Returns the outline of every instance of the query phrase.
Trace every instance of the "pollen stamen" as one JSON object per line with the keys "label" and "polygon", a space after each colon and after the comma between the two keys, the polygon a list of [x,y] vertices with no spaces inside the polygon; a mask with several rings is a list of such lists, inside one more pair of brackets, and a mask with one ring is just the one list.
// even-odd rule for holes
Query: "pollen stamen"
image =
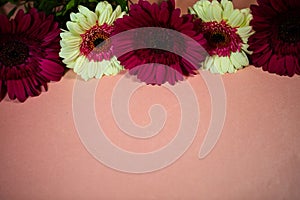
{"label": "pollen stamen", "polygon": [[111,43],[109,38],[113,29],[113,27],[106,24],[99,26],[97,21],[97,24],[81,35],[82,39],[83,42],[81,43],[80,50],[81,54],[86,56],[89,60],[100,61],[104,59],[109,59],[109,56],[111,48]]}

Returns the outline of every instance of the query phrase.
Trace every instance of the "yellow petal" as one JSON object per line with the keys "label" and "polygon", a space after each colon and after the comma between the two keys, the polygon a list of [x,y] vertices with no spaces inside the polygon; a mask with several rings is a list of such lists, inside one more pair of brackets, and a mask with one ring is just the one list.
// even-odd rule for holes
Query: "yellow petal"
{"label": "yellow petal", "polygon": [[214,56],[214,60],[213,67],[211,70],[211,72],[216,73],[218,73],[223,74],[221,66],[221,63],[222,65],[220,57],[216,56]]}
{"label": "yellow petal", "polygon": [[242,45],[242,50],[246,52],[246,53],[251,55],[253,52],[248,50],[249,46],[247,43]]}
{"label": "yellow petal", "polygon": [[239,27],[244,21],[244,17],[242,13],[238,10],[236,10],[238,9],[234,10],[232,14],[230,16],[228,20],[229,25],[231,25],[233,27]]}
{"label": "yellow petal", "polygon": [[84,33],[86,31],[84,30],[76,23],[68,21],[66,24],[68,29],[71,30],[69,31],[75,35],[79,35]]}
{"label": "yellow petal", "polygon": [[83,69],[87,67],[88,61],[88,59],[83,55],[82,55],[78,57],[75,63],[74,68],[74,72],[78,74],[82,73]]}
{"label": "yellow petal", "polygon": [[76,36],[72,33],[68,31],[64,31],[66,32],[62,32],[61,31],[60,36],[62,39],[66,39],[70,37],[74,37],[75,36],[76,38],[77,34]]}
{"label": "yellow petal", "polygon": [[231,73],[236,73],[237,71],[234,67],[231,61],[232,60],[229,60],[230,62],[228,69],[228,72]]}
{"label": "yellow petal", "polygon": [[99,13],[99,15],[98,24],[101,25],[105,24],[103,23],[108,23],[106,22],[110,19],[112,12],[112,6],[109,4],[107,4],[104,10],[101,11],[103,12]]}
{"label": "yellow petal", "polygon": [[88,67],[88,75],[89,79],[93,78],[95,76],[96,72],[96,66],[94,65],[97,65],[96,62],[92,61],[91,60],[88,64],[87,69]]}
{"label": "yellow petal", "polygon": [[208,69],[212,68],[213,64],[213,58],[211,56],[207,56],[209,57],[206,57],[205,62],[203,64],[203,69],[206,70],[210,70]]}
{"label": "yellow petal", "polygon": [[65,59],[62,61],[65,63],[74,62],[72,61],[76,60],[80,53],[79,49],[74,49],[69,55],[65,55]]}
{"label": "yellow petal", "polygon": [[79,12],[83,14],[87,19],[87,22],[91,25],[92,25],[96,24],[97,16],[94,12],[91,11],[87,8],[83,6],[79,5],[78,8]]}
{"label": "yellow petal", "polygon": [[109,60],[104,60],[102,63],[102,70],[104,75],[108,76],[113,75],[113,70],[114,72],[113,65]]}
{"label": "yellow petal", "polygon": [[109,3],[106,1],[101,1],[103,2],[99,2],[96,7],[95,12],[98,17],[102,14],[100,13],[103,13],[106,8],[106,7]]}
{"label": "yellow petal", "polygon": [[211,6],[212,12],[212,16],[213,20],[211,21],[215,21],[220,22],[222,19],[222,11],[223,11],[221,7],[219,2],[215,0],[213,0]]}
{"label": "yellow petal", "polygon": [[111,15],[110,19],[107,20],[107,24],[110,25],[112,25],[114,21],[118,18],[124,17],[122,16],[125,15],[125,14],[126,13],[121,11],[121,7],[119,6],[117,6],[117,7]]}
{"label": "yellow petal", "polygon": [[249,61],[245,53],[243,51],[241,52],[235,52],[231,54],[230,59],[236,69],[239,69],[243,67],[244,66],[245,66],[249,65]]}
{"label": "yellow petal", "polygon": [[222,0],[221,3],[223,7],[223,19],[227,20],[227,18],[228,20],[233,11],[233,5],[231,1],[226,0]]}
{"label": "yellow petal", "polygon": [[227,57],[221,57],[221,69],[222,73],[227,73],[229,68],[230,62],[229,57],[225,56]]}
{"label": "yellow petal", "polygon": [[88,68],[86,67],[84,67],[80,73],[78,73],[81,77],[83,80],[88,81],[89,80],[88,73]]}
{"label": "yellow petal", "polygon": [[88,23],[87,17],[80,13],[77,13],[78,22],[80,25],[84,30],[88,30],[93,26],[96,24],[93,24],[89,22]]}
{"label": "yellow petal", "polygon": [[251,35],[252,27],[250,26],[247,26],[243,27],[237,28],[237,33],[242,37],[249,37]]}
{"label": "yellow petal", "polygon": [[249,26],[250,22],[252,19],[252,14],[248,13],[251,11],[245,11],[249,9],[244,9],[242,10],[241,11],[241,12],[244,17],[243,23],[240,25],[242,27]]}
{"label": "yellow petal", "polygon": [[68,39],[63,39],[60,41],[61,47],[68,47],[73,48],[78,47],[78,49],[82,41],[81,37],[71,37]]}
{"label": "yellow petal", "polygon": [[208,10],[208,6],[204,7],[203,5],[195,4],[193,7],[193,9],[198,17],[204,21],[205,22],[209,22],[210,20],[210,19],[205,11],[207,8]]}
{"label": "yellow petal", "polygon": [[103,71],[101,63],[98,63],[97,67],[96,72],[95,78],[99,79],[102,78],[103,74]]}
{"label": "yellow petal", "polygon": [[70,17],[71,21],[76,22],[78,21],[78,19],[75,13],[72,12],[70,15]]}

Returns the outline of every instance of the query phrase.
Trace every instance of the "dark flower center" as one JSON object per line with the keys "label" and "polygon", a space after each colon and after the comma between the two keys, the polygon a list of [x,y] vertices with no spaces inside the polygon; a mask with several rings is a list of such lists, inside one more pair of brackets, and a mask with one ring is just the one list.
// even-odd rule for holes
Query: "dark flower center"
{"label": "dark flower center", "polygon": [[106,41],[102,38],[96,38],[93,42],[94,46],[96,47],[104,41]]}
{"label": "dark flower center", "polygon": [[235,52],[241,49],[242,44],[242,40],[238,34],[237,35],[237,30],[238,29],[230,27],[225,21],[218,22],[215,21],[211,22],[206,22],[202,23],[201,28],[201,30],[204,34],[204,36],[207,41],[208,45],[207,50],[210,55],[226,56],[230,56],[231,52]]}
{"label": "dark flower center", "polygon": [[110,51],[111,45],[110,37],[112,30],[113,32],[113,27],[106,24],[99,26],[98,25],[98,21],[97,24],[83,34],[81,35],[82,39],[82,44],[81,42],[80,50],[81,54],[86,56],[90,60],[100,61],[104,58],[101,55]]}
{"label": "dark flower center", "polygon": [[173,50],[174,46],[175,38],[170,37],[169,33],[166,31],[165,31],[161,33],[153,33],[149,35],[148,34],[149,38],[145,38],[145,40],[147,44],[147,46],[151,47],[152,51],[157,54],[161,54],[167,51]]}
{"label": "dark flower center", "polygon": [[279,20],[278,31],[278,39],[284,42],[289,43],[295,43],[299,41],[300,41],[300,16],[298,13],[298,11],[291,11],[291,12],[281,15]]}
{"label": "dark flower center", "polygon": [[285,42],[290,43],[295,43],[299,41],[300,41],[300,21],[293,23],[291,21],[287,21],[287,23],[281,24],[279,27],[279,31],[278,33],[279,39]]}
{"label": "dark flower center", "polygon": [[227,46],[230,42],[230,37],[226,34],[219,32],[215,32],[211,33],[205,34],[205,36],[211,46],[216,47],[220,47]]}
{"label": "dark flower center", "polygon": [[89,37],[86,42],[88,47],[90,51],[94,50],[95,51],[106,51],[110,48],[109,39],[109,34],[101,30],[98,31],[100,32],[96,32],[92,35],[89,35]]}
{"label": "dark flower center", "polygon": [[29,51],[28,46],[21,42],[16,40],[11,40],[13,41],[4,42],[0,44],[0,62],[4,65],[8,67],[19,65],[25,62],[29,55]]}

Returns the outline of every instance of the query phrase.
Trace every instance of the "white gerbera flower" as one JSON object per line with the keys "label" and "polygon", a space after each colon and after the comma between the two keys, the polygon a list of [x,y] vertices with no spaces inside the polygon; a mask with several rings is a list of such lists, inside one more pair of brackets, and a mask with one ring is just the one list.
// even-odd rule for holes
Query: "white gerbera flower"
{"label": "white gerbera flower", "polygon": [[249,9],[234,9],[231,1],[226,0],[222,0],[219,2],[216,0],[211,1],[207,0],[200,0],[194,4],[192,8],[189,8],[191,14],[194,14],[202,20],[201,24],[199,26],[208,42],[206,50],[208,51],[209,55],[202,64],[203,69],[209,70],[213,73],[218,73],[223,74],[228,72],[233,73],[242,68],[250,64],[246,53],[252,53],[247,50],[249,45],[247,44],[249,36],[253,34],[252,28],[249,24],[252,18],[252,16]]}
{"label": "white gerbera flower", "polygon": [[65,31],[60,34],[62,39],[60,43],[61,47],[60,54],[68,68],[71,68],[85,80],[90,79],[94,77],[99,79],[104,75],[115,75],[124,68],[112,53],[112,47],[110,44],[109,38],[114,28],[113,23],[116,19],[122,17],[126,13],[121,11],[121,7],[119,6],[113,11],[112,7],[108,2],[104,1],[97,4],[97,6],[94,13],[84,6],[79,5],[78,7],[79,13],[71,13],[70,17],[72,21],[68,21],[66,25],[69,31]]}

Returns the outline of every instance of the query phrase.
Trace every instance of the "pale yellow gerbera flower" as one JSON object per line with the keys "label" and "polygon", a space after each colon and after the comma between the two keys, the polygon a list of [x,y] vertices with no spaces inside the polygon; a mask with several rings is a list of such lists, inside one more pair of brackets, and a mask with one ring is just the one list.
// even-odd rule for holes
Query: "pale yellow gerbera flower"
{"label": "pale yellow gerbera flower", "polygon": [[249,24],[252,18],[252,16],[249,9],[234,9],[231,1],[226,0],[222,0],[219,2],[216,0],[211,1],[207,0],[200,0],[194,4],[192,8],[189,8],[190,11],[203,21],[199,24],[200,31],[202,31],[208,43],[206,49],[208,51],[209,55],[202,64],[202,69],[209,70],[213,73],[218,73],[223,74],[228,72],[233,73],[242,68],[250,64],[246,53],[252,53],[247,50],[249,45],[247,44],[249,36],[253,33],[252,28]]}
{"label": "pale yellow gerbera flower", "polygon": [[113,24],[116,19],[122,17],[126,13],[121,11],[120,5],[113,11],[112,6],[107,2],[105,1],[98,3],[94,13],[84,6],[79,5],[78,7],[79,13],[71,13],[70,17],[72,21],[68,21],[66,25],[69,31],[65,31],[60,34],[62,39],[60,43],[61,47],[60,54],[68,68],[71,68],[85,80],[90,79],[94,77],[99,79],[104,75],[115,75],[124,68],[112,53],[112,47],[110,44],[109,38],[114,28]]}

